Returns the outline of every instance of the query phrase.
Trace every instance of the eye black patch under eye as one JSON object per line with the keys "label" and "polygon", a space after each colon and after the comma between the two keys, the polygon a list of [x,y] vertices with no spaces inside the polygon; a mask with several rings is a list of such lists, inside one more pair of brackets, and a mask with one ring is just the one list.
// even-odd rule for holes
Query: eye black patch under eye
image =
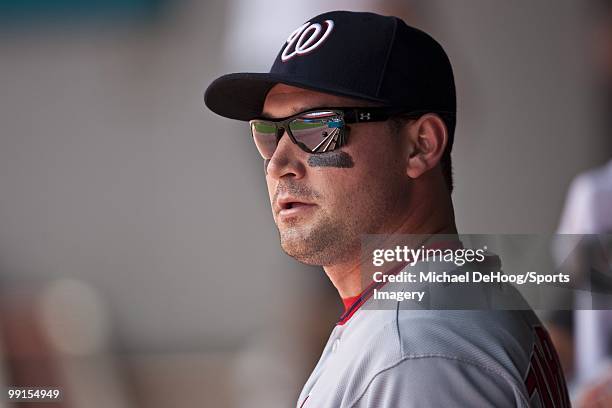
{"label": "eye black patch under eye", "polygon": [[346,168],[350,168],[354,167],[354,163],[351,155],[345,152],[341,151],[334,151],[330,152],[310,155],[308,159],[308,165],[311,167],[327,167]]}

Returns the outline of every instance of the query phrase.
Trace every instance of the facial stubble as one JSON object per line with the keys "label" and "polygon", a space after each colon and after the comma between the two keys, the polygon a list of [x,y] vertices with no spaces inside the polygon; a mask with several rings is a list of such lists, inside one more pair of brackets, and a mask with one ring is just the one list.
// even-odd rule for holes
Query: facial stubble
{"label": "facial stubble", "polygon": [[304,219],[300,218],[291,219],[278,226],[281,246],[288,255],[305,264],[325,266],[343,263],[358,258],[361,246],[361,234],[368,233],[377,233],[389,213],[388,205],[394,201],[384,196],[383,190],[376,191],[366,186],[359,186],[360,191],[355,192],[356,196],[369,198],[367,202],[360,202],[361,208],[356,208],[354,200],[348,199],[333,213],[329,213],[324,202],[314,208],[313,213]]}
{"label": "facial stubble", "polygon": [[[289,181],[278,185],[276,194],[285,191],[292,193],[296,198],[311,199],[321,205],[317,205],[307,219],[296,218],[288,220],[281,225],[277,224],[282,249],[289,255],[300,262],[311,265],[328,266],[347,262],[359,257],[362,234],[383,233],[383,225],[394,212],[394,207],[400,200],[399,190],[390,180],[401,180],[401,166],[391,160],[377,168],[376,177],[370,177],[357,185],[355,191],[338,193],[344,199],[341,205],[326,202],[325,198],[331,198],[300,184]],[[351,154],[341,151],[309,156],[308,167],[337,167],[353,172],[354,162]]]}

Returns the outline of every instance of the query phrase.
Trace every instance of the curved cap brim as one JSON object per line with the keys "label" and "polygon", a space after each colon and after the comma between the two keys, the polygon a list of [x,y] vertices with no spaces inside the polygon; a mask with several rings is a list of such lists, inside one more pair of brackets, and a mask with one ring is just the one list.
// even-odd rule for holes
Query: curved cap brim
{"label": "curved cap brim", "polygon": [[315,83],[305,78],[300,78],[293,75],[266,73],[235,73],[222,76],[211,83],[205,91],[204,100],[206,106],[214,112],[225,117],[245,121],[261,116],[265,99],[268,93],[273,86],[280,83],[331,94],[350,97],[381,103],[387,103],[388,101],[340,88],[336,85],[322,83],[318,81]]}

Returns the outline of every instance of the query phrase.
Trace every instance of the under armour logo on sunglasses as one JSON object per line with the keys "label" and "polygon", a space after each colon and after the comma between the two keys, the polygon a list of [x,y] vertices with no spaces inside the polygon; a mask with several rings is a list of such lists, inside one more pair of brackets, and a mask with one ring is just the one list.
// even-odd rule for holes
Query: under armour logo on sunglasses
{"label": "under armour logo on sunglasses", "polygon": [[325,41],[332,31],[335,23],[331,20],[325,20],[326,27],[324,33],[321,24],[317,23],[311,24],[309,21],[293,31],[287,40],[287,44],[283,50],[281,56],[281,60],[285,62],[297,55],[304,55],[316,49]]}
{"label": "under armour logo on sunglasses", "polygon": [[360,113],[359,116],[359,120],[362,121],[366,121],[371,119],[369,111],[365,113]]}

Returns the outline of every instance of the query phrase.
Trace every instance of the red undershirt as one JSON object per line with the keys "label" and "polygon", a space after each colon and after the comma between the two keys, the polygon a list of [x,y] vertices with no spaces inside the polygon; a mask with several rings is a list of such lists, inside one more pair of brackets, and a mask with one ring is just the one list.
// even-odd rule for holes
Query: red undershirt
{"label": "red undershirt", "polygon": [[344,305],[345,312],[349,311],[348,310],[353,304],[356,301],[360,298],[361,294],[357,295],[352,297],[342,298],[342,301]]}

